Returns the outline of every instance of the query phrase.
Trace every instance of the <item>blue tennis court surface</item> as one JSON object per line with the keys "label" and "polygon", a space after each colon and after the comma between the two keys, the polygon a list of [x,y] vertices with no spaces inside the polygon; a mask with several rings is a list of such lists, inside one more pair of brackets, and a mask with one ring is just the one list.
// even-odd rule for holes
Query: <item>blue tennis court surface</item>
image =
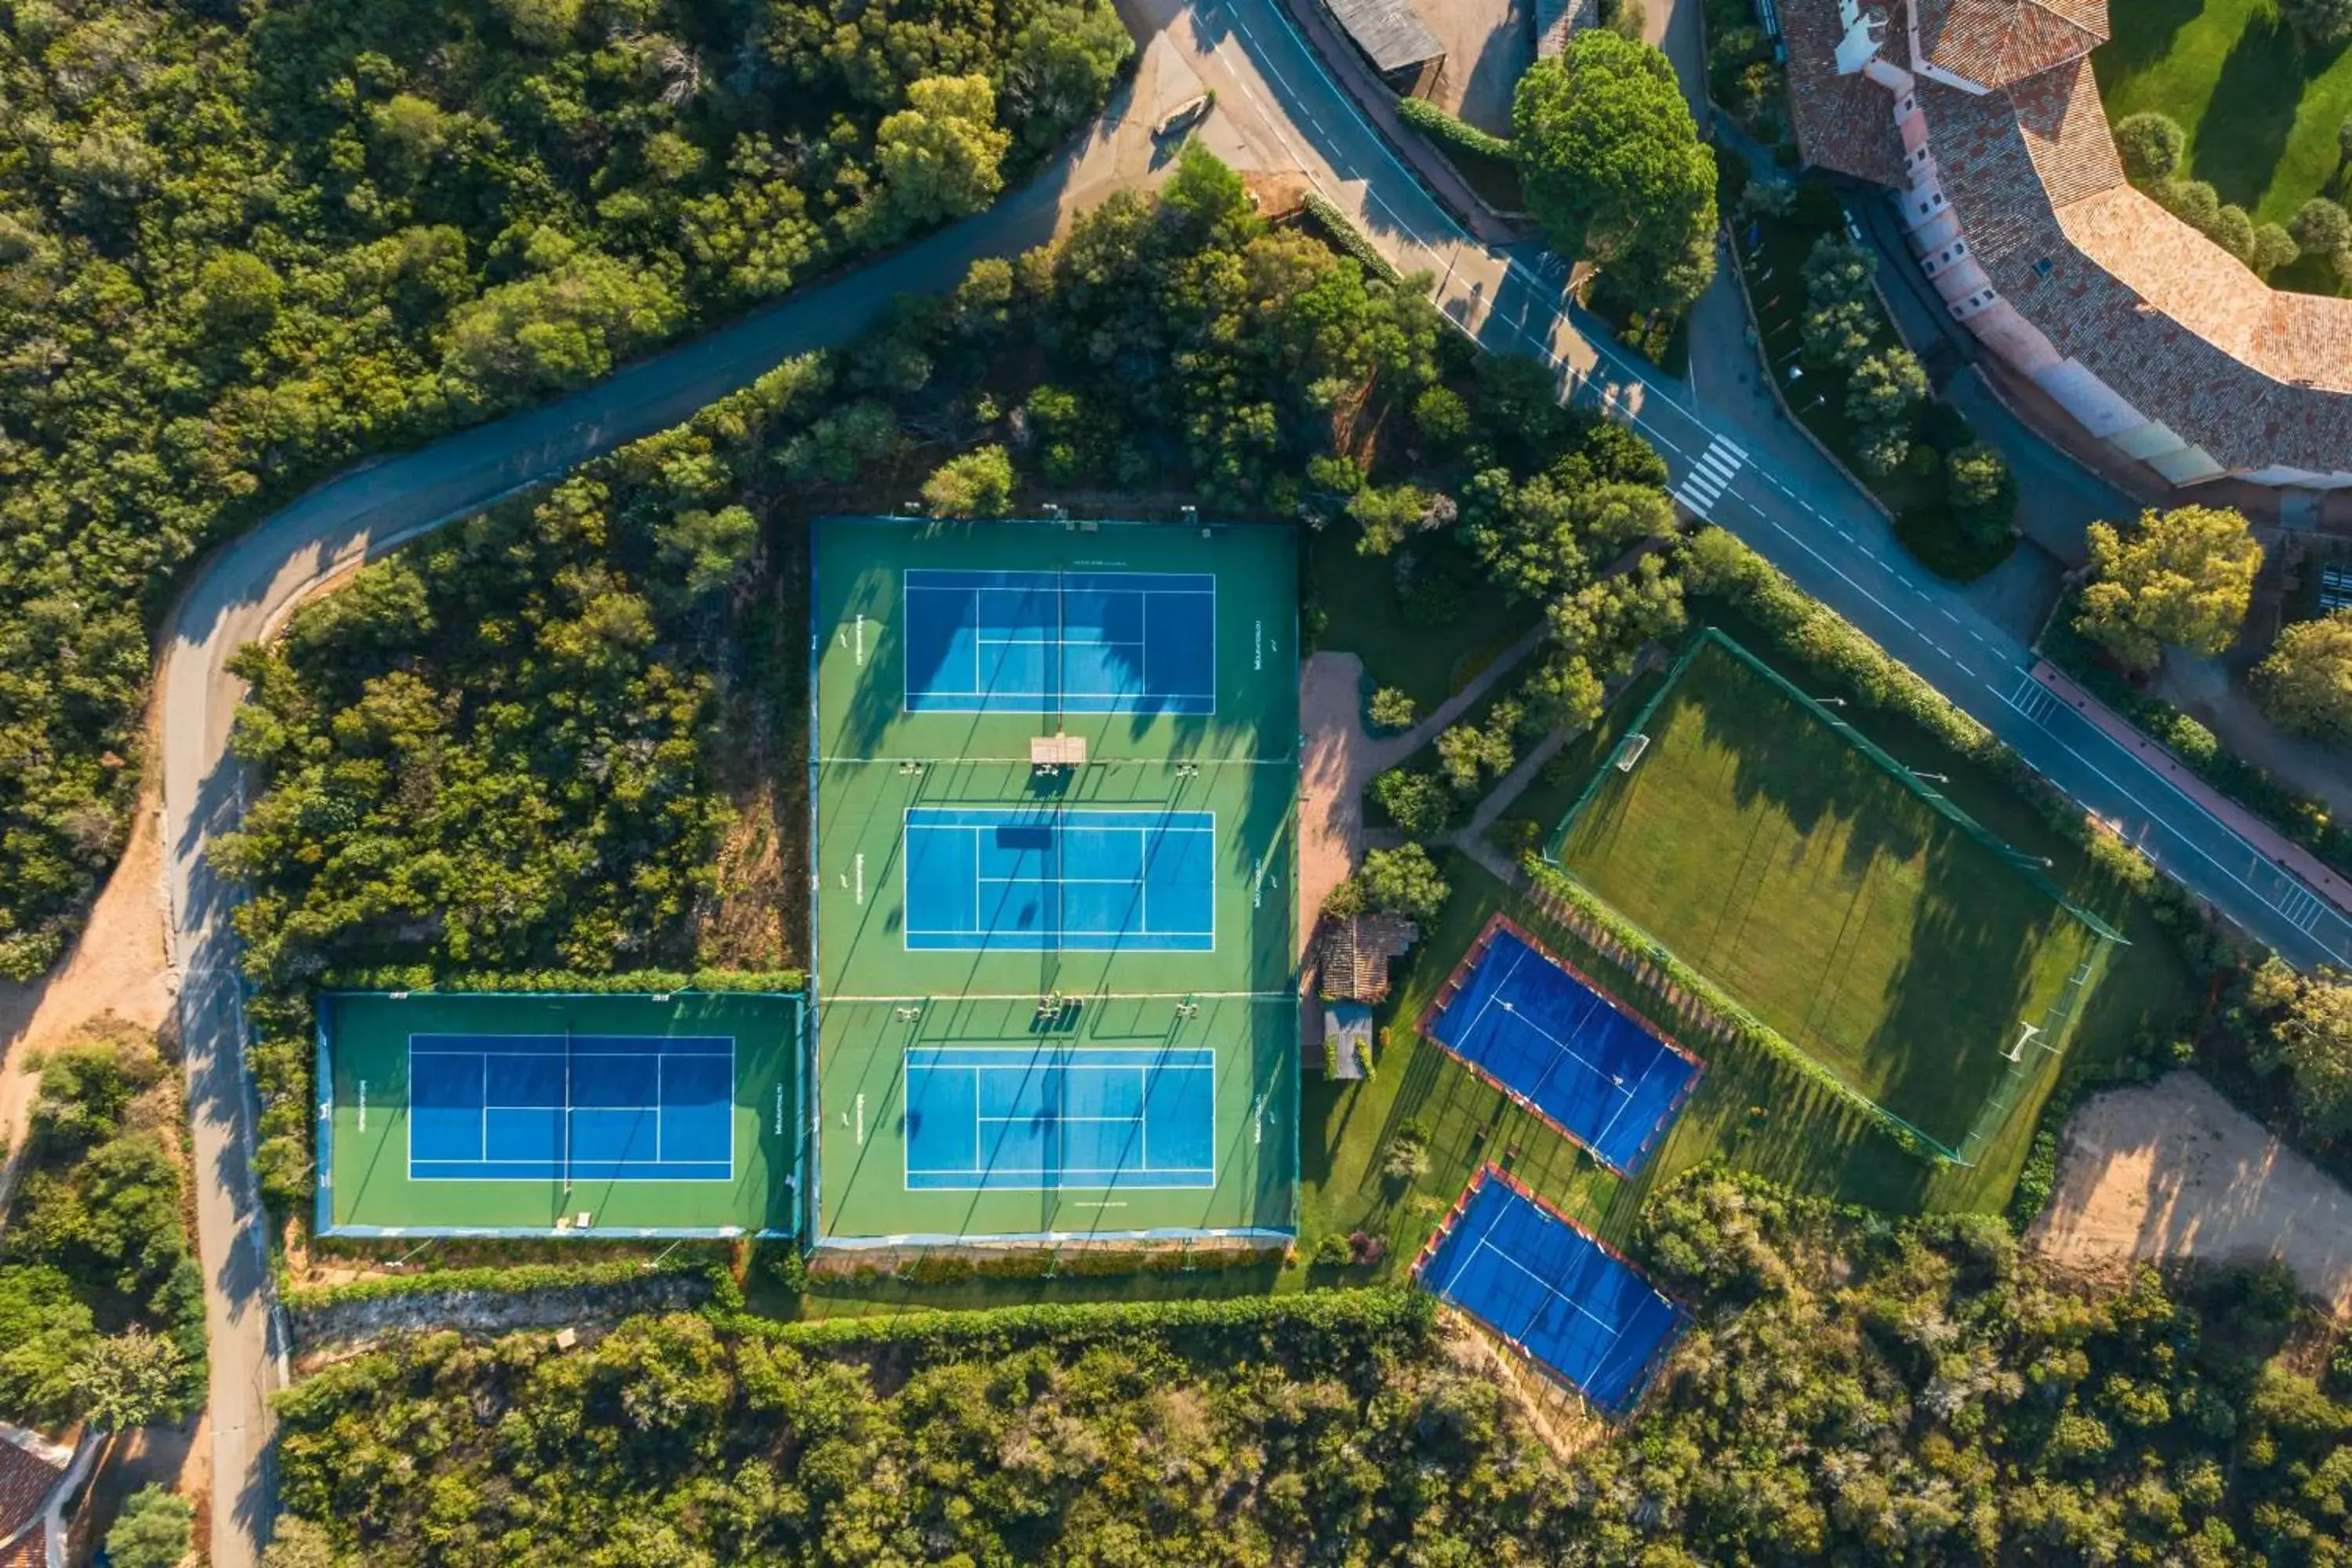
{"label": "blue tennis court surface", "polygon": [[1497,916],[1441,1001],[1423,1021],[1423,1032],[1614,1170],[1628,1173],[1638,1168],[1700,1073],[1698,1063],[1612,1004]]}
{"label": "blue tennis court surface", "polygon": [[1481,1172],[1445,1229],[1419,1265],[1420,1279],[1433,1292],[1475,1316],[1612,1415],[1628,1412],[1682,1322],[1680,1310],[1633,1268],[1565,1218],[1535,1200],[1490,1165]]}
{"label": "blue tennis court surface", "polygon": [[910,1047],[906,1055],[906,1184],[908,1190],[1059,1190],[1083,1187],[1140,1190],[1214,1187],[1214,1051],[1207,1048],[982,1047]]}
{"label": "blue tennis court surface", "polygon": [[733,1174],[734,1042],[730,1037],[698,1037],[416,1034],[409,1037],[409,1168],[412,1180],[730,1180]]}
{"label": "blue tennis court surface", "polygon": [[1214,949],[1215,814],[1159,810],[913,807],[905,816],[905,946],[910,950],[1209,952]]}
{"label": "blue tennis court surface", "polygon": [[905,707],[908,712],[1211,714],[1215,711],[1215,577],[1208,574],[908,569],[904,574],[906,633]]}

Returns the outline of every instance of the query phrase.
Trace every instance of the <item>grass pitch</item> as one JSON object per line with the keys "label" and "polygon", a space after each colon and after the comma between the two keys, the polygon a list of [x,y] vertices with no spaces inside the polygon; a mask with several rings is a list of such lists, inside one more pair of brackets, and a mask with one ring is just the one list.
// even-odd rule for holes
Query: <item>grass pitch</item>
{"label": "grass pitch", "polygon": [[1719,646],[1700,651],[1646,724],[1651,746],[1629,773],[1612,771],[1570,829],[1559,859],[1580,881],[1860,1093],[1948,1148],[1958,1149],[2017,1065],[2008,1058],[2030,1024],[2042,1031],[2026,1051],[2063,1049],[2082,981],[2095,977],[2105,944],[2044,892],[1933,809],[1834,731]]}

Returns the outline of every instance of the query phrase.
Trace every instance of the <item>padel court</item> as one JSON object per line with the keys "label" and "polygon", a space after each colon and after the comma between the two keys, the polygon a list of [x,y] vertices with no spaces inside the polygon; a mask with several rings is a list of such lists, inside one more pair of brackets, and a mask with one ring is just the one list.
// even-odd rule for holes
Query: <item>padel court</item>
{"label": "padel court", "polygon": [[340,1236],[576,1234],[670,1237],[798,1234],[800,1164],[804,1157],[803,1000],[796,994],[680,993],[661,995],[415,993],[327,994],[319,1007],[319,1230]]}
{"label": "padel court", "polygon": [[1213,1188],[1215,1184],[1214,1050],[1202,1048],[1046,1048],[923,1047],[907,1052],[906,1174],[908,1190],[984,1190]]}
{"label": "padel court", "polygon": [[733,1037],[683,1037],[415,1034],[409,1037],[409,1175],[415,1181],[616,1180],[726,1181],[732,1175]]}
{"label": "padel court", "polygon": [[1107,950],[1125,946],[1150,952],[1206,952],[1214,949],[1215,813],[1202,811],[1028,808],[913,807],[905,814],[906,944],[909,950]]}
{"label": "padel court", "polygon": [[906,634],[904,704],[908,712],[1109,713],[1208,714],[1215,711],[1215,575],[1204,573],[976,570],[910,568],[902,574]]}
{"label": "padel court", "polygon": [[1298,769],[1297,534],[1288,526],[1062,521],[831,518],[816,521],[812,581],[814,961],[819,1001],[811,1113],[815,1244],[848,1247],[992,1240],[1290,1236],[1297,1226],[1297,1040],[1295,849]]}
{"label": "padel court", "polygon": [[1613,1417],[1629,1412],[1682,1326],[1681,1310],[1628,1264],[1491,1165],[1482,1170],[1419,1263],[1417,1272],[1425,1288],[1481,1321]]}
{"label": "padel court", "polygon": [[1701,1073],[1699,1061],[1611,1002],[1499,914],[1490,923],[1421,1024],[1423,1034],[1617,1172],[1629,1174],[1640,1167]]}

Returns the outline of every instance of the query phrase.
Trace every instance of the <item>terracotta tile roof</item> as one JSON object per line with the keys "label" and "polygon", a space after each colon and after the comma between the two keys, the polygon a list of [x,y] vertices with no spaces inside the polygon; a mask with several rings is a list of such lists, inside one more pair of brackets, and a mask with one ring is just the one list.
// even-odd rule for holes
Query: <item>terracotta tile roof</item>
{"label": "terracotta tile roof", "polygon": [[2053,68],[2083,58],[2110,36],[2105,0],[1916,0],[1919,47],[1929,64],[1995,90],[2016,84]]}
{"label": "terracotta tile roof", "polygon": [[37,1566],[45,1561],[46,1531],[36,1521],[51,1489],[65,1473],[71,1456],[28,1431],[9,1427],[0,1433],[0,1568],[18,1568],[19,1563]]}
{"label": "terracotta tile roof", "polygon": [[1858,73],[1841,77],[1836,71],[1835,52],[1842,35],[1836,0],[1780,0],[1780,16],[1782,26],[1792,121],[1802,157],[1809,164],[1889,185],[1904,184],[1903,152],[1893,117],[1894,104],[1886,90]]}
{"label": "terracotta tile roof", "polygon": [[2234,470],[2284,464],[2326,473],[2352,464],[2352,301],[2274,292],[2242,263],[2123,180],[2087,61],[2074,61],[2010,94],[1972,95],[1923,80],[1919,91],[1943,187],[1992,284],[2067,357],[2078,362],[2138,409]]}
{"label": "terracotta tile roof", "polygon": [[1420,937],[1418,927],[1412,921],[1394,915],[1363,915],[1342,920],[1326,920],[1318,935],[1321,994],[1326,998],[1372,1004],[1385,999],[1390,992],[1390,961],[1405,953]]}

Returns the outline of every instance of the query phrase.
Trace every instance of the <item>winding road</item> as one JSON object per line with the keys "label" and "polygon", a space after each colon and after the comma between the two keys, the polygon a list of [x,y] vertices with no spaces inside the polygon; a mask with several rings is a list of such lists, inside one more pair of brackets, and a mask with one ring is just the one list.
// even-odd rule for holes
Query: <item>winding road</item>
{"label": "winding road", "polygon": [[1147,182],[1156,173],[1144,127],[1202,85],[1219,94],[1202,136],[1243,169],[1297,172],[1348,213],[1400,268],[1433,273],[1439,309],[1488,350],[1538,356],[1559,371],[1564,394],[1629,421],[1658,446],[1689,509],[1738,535],[1986,724],[2067,794],[2125,829],[2174,875],[2300,964],[2352,963],[2352,921],[2284,874],[2128,751],[2070,710],[2042,700],[2026,647],[1911,562],[1869,502],[1778,416],[1748,374],[1703,386],[1668,380],[1620,353],[1598,325],[1562,304],[1563,268],[1538,250],[1495,250],[1474,240],[1432,199],[1326,72],[1276,0],[1132,0],[1121,8],[1148,45],[1136,79],[1088,141],[1037,182],[957,227],[553,403],[335,477],[205,562],[163,634],[160,685],[165,895],[198,1168],[199,1251],[206,1272],[215,1493],[210,1555],[216,1568],[250,1568],[275,1512],[268,1399],[286,1373],[251,1163],[256,1105],[241,1065],[245,1023],[228,914],[236,896],[205,866],[209,837],[238,819],[244,786],[226,743],[243,688],[225,668],[236,647],[271,632],[299,602],[370,556],[682,418],[793,354],[852,339],[902,293],[948,289],[975,258],[1024,251],[1115,186]]}

